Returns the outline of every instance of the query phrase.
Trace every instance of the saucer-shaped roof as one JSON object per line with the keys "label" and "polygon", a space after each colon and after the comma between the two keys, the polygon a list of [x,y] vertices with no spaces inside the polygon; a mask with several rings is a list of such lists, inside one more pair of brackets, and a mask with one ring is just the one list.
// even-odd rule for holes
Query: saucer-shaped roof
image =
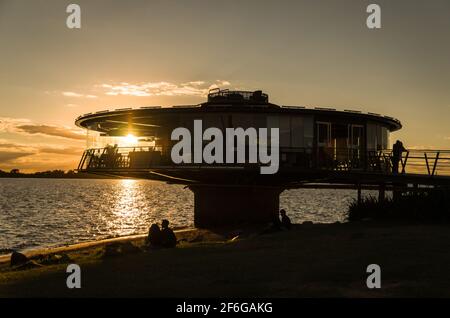
{"label": "saucer-shaped roof", "polygon": [[126,136],[131,130],[137,136],[150,136],[161,127],[167,125],[178,116],[191,114],[238,113],[281,114],[298,115],[311,115],[325,117],[338,121],[364,120],[377,122],[385,126],[391,131],[396,131],[402,127],[401,122],[395,118],[374,113],[364,113],[360,111],[350,110],[339,111],[333,108],[327,108],[321,107],[309,108],[302,106],[280,106],[269,102],[268,95],[258,91],[253,92],[218,90],[210,91],[207,102],[197,105],[182,105],[169,107],[151,106],[136,108],[121,108],[113,110],[108,110],[85,114],[77,118],[75,122],[77,126],[102,133],[111,136]]}

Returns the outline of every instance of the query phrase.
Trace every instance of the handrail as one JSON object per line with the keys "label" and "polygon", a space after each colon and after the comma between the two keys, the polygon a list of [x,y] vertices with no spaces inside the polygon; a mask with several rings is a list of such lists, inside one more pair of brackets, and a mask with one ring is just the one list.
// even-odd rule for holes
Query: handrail
{"label": "handrail", "polygon": [[[350,148],[316,147],[280,147],[280,167],[288,167],[327,170],[336,170],[343,171],[352,170],[391,174],[396,173],[394,169],[395,161],[391,149],[363,151],[357,147]],[[173,165],[168,152],[164,152],[161,147],[147,146],[137,146],[135,147],[117,147],[93,148],[85,151],[78,166],[79,171],[94,169],[102,169],[111,166],[115,168],[150,167],[158,164]],[[427,150],[411,149],[404,152],[398,160],[398,174],[424,174],[429,176],[442,175],[450,176],[450,150]],[[194,164],[197,166],[206,164]]]}
{"label": "handrail", "polygon": [[225,90],[219,90],[214,91],[210,91],[208,95],[208,102],[218,101],[217,98],[221,98],[225,101],[229,99],[235,99],[239,97],[242,101],[250,101],[261,102],[268,103],[268,94],[266,94],[261,91],[243,91],[235,90],[231,91],[227,89]]}

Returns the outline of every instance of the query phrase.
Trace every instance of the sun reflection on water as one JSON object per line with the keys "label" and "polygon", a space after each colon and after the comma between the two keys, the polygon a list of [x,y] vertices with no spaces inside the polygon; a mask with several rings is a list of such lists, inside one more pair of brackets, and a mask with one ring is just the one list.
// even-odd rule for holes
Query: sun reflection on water
{"label": "sun reflection on water", "polygon": [[169,219],[172,226],[177,227],[190,225],[186,220],[186,215],[192,215],[193,206],[192,203],[192,194],[181,187],[176,187],[178,190],[176,194],[172,191],[172,194],[168,189],[174,187],[161,183],[144,180],[134,179],[122,179],[108,182],[108,189],[95,199],[98,204],[99,209],[95,210],[95,221],[89,230],[90,235],[113,237],[147,233],[149,228],[152,223],[160,223],[162,219]]}
{"label": "sun reflection on water", "polygon": [[126,235],[133,234],[138,227],[138,225],[141,221],[141,216],[146,212],[140,207],[139,200],[143,200],[141,190],[140,192],[138,181],[131,179],[124,179],[119,181],[114,195],[114,200],[111,212],[112,212],[111,217],[108,221],[107,227],[113,229],[114,235]]}

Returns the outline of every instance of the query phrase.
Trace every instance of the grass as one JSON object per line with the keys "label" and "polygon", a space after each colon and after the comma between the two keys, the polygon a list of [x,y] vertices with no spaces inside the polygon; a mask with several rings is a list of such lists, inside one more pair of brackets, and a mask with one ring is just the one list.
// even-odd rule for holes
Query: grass
{"label": "grass", "polygon": [[[450,236],[449,225],[385,225],[372,222],[357,222],[343,224],[294,225],[292,230],[263,235],[254,235],[233,241],[186,243],[175,249],[164,249],[138,253],[124,254],[113,257],[104,257],[101,245],[89,250],[73,251],[68,255],[82,268],[82,289],[70,291],[66,286],[66,264],[58,264],[22,271],[0,270],[0,297],[201,297],[406,297],[418,297],[423,296],[450,297],[450,276],[446,273],[450,263]],[[366,287],[366,266],[375,263],[382,267],[382,289],[372,291]]]}
{"label": "grass", "polygon": [[350,204],[348,212],[348,221],[359,221],[364,219],[368,219],[392,221],[409,221],[423,223],[450,223],[450,191],[447,189],[435,189],[425,192],[407,192],[394,199],[390,198],[380,201],[377,198],[371,197],[364,198],[359,204],[356,199]]}

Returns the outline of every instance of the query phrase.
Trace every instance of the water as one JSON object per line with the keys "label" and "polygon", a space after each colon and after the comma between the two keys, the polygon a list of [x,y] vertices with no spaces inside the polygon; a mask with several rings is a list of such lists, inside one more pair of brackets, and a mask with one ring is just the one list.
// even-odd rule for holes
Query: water
{"label": "water", "polygon": [[[145,180],[108,180],[66,179],[0,179],[0,249],[16,249],[20,250],[47,247],[120,236],[146,233],[150,224],[165,218],[169,219],[174,227],[186,227],[193,226],[193,193],[179,185],[170,185],[160,182]],[[305,221],[328,223],[345,220],[345,215],[349,202],[356,197],[356,190],[330,190],[298,189],[286,191],[280,197],[280,207],[285,208],[294,223]]]}

